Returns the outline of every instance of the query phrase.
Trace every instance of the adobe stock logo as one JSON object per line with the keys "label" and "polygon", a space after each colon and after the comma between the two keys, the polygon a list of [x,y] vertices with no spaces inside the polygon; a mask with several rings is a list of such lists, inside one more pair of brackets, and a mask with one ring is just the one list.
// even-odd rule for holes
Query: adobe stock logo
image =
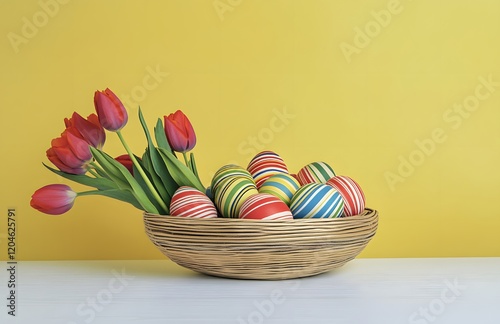
{"label": "adobe stock logo", "polygon": [[218,16],[221,21],[224,21],[225,17],[224,16],[227,12],[231,12],[243,2],[243,0],[214,0],[212,4]]}
{"label": "adobe stock logo", "polygon": [[38,2],[40,9],[34,13],[30,19],[26,17],[21,17],[22,25],[20,34],[13,32],[8,32],[7,37],[15,53],[19,53],[21,45],[25,45],[38,34],[39,30],[47,25],[51,19],[52,19],[59,13],[61,6],[70,2],[70,0],[41,0]]}
{"label": "adobe stock logo", "polygon": [[340,48],[348,64],[351,63],[353,54],[359,55],[363,49],[367,48],[371,44],[372,40],[378,36],[386,28],[391,24],[393,17],[400,14],[404,8],[400,2],[400,0],[389,0],[386,6],[386,9],[382,9],[378,11],[372,10],[370,14],[372,18],[364,24],[365,25],[361,28],[357,26],[353,28],[355,33],[352,42],[353,43],[343,42],[339,44]]}
{"label": "adobe stock logo", "polygon": [[462,295],[462,291],[468,288],[464,285],[459,284],[458,280],[456,277],[452,283],[450,280],[445,280],[445,287],[441,290],[440,297],[434,299],[430,301],[426,307],[419,307],[419,310],[413,313],[409,317],[408,322],[411,324],[425,324],[432,323],[436,321],[438,317],[444,313],[448,305],[452,304],[456,299]]}
{"label": "adobe stock logo", "polygon": [[135,276],[127,275],[124,268],[119,272],[113,269],[111,272],[112,276],[105,287],[99,290],[94,296],[86,298],[85,302],[79,304],[76,309],[76,313],[81,319],[74,321],[69,321],[68,324],[92,323],[95,320],[99,313],[103,312],[106,306],[113,302],[116,296],[122,292],[125,288],[129,286],[131,281],[135,280]]}
{"label": "adobe stock logo", "polygon": [[273,115],[269,120],[268,127],[263,127],[254,135],[249,136],[238,145],[238,153],[243,156],[253,157],[255,155],[259,152],[266,149],[270,143],[274,140],[276,135],[284,130],[296,116],[290,112],[286,106],[280,110],[276,109],[272,109]]}
{"label": "adobe stock logo", "polygon": [[[436,152],[439,146],[444,144],[448,139],[449,130],[447,133],[446,127],[436,127],[430,133],[429,137],[414,140],[415,148],[405,156],[401,155],[398,156],[398,164],[396,172],[386,171],[384,174],[385,179],[391,191],[395,191],[397,184],[405,182],[416,170],[419,166],[423,165],[426,160]],[[472,114],[478,110],[483,102],[489,99],[500,87],[500,82],[493,80],[493,75],[489,74],[487,78],[479,75],[478,81],[472,93],[463,98],[461,102],[454,103],[451,108],[446,109],[442,115],[442,121],[452,130],[456,131],[463,125],[464,121],[472,116]]]}
{"label": "adobe stock logo", "polygon": [[123,103],[130,109],[138,107],[139,104],[145,100],[150,92],[157,89],[162,82],[170,75],[170,73],[162,71],[160,66],[158,63],[153,69],[150,65],[145,68],[146,72],[143,77],[140,83],[135,86],[131,89],[130,93],[126,94],[121,94],[120,98]]}

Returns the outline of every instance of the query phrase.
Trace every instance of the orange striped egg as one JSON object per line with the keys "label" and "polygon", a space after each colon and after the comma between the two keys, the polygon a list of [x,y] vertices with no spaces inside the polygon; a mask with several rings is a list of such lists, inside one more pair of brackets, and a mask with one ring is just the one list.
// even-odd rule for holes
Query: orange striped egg
{"label": "orange striped egg", "polygon": [[214,218],[218,216],[217,211],[212,201],[203,193],[197,189],[186,186],[180,186],[174,193],[171,199],[170,208],[170,215],[177,216],[195,218]]}
{"label": "orange striped egg", "polygon": [[242,205],[240,211],[239,218],[244,219],[278,220],[292,220],[293,218],[291,211],[285,203],[278,198],[270,194],[260,193],[250,196]]}

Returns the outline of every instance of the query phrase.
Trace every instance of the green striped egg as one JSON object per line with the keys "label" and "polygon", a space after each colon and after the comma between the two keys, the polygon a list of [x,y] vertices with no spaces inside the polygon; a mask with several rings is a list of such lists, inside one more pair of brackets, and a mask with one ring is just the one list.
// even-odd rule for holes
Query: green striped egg
{"label": "green striped egg", "polygon": [[215,191],[215,204],[223,218],[238,218],[239,216],[241,206],[247,198],[254,194],[258,194],[258,191],[253,181],[242,177],[229,177],[220,183]]}
{"label": "green striped egg", "polygon": [[312,184],[307,184],[300,188],[294,195],[291,200],[290,209],[294,218],[294,219],[311,218],[333,218],[340,217],[342,214],[344,206],[344,202],[342,197],[336,189],[326,184],[310,183]]}
{"label": "green striped egg", "polygon": [[242,177],[247,179],[253,182],[253,178],[247,170],[240,166],[233,164],[228,164],[218,169],[212,178],[211,185],[211,190],[214,194],[221,182],[228,178],[233,177]]}
{"label": "green striped egg", "polygon": [[304,185],[310,183],[326,183],[330,179],[335,176],[335,172],[331,166],[324,162],[313,162],[303,167],[297,174],[297,177],[301,185]]}
{"label": "green striped egg", "polygon": [[300,184],[292,175],[284,173],[280,173],[270,176],[263,184],[258,191],[261,193],[267,193],[275,196],[285,203],[289,207],[292,198],[296,191],[300,188]]}

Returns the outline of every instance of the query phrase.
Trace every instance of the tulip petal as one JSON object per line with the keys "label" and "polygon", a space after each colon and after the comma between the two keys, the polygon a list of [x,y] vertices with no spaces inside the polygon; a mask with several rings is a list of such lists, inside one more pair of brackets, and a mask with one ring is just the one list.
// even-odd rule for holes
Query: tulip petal
{"label": "tulip petal", "polygon": [[101,125],[106,129],[110,131],[117,131],[124,127],[128,120],[128,116],[127,112],[125,108],[119,99],[110,89],[107,89],[103,91],[96,91],[94,97],[94,105]]}
{"label": "tulip petal", "polygon": [[51,184],[43,187],[35,191],[30,202],[30,206],[44,213],[54,215],[59,215],[71,209],[74,203],[74,201],[77,195],[69,186],[61,184]]}
{"label": "tulip petal", "polygon": [[74,154],[77,158],[84,162],[89,161],[92,159],[92,155],[89,148],[89,144],[84,140],[74,135],[70,132],[67,132],[67,139],[69,146],[69,147]]}
{"label": "tulip petal", "polygon": [[46,153],[48,159],[60,170],[67,173],[74,174],[82,174],[86,173],[86,169],[81,165],[79,167],[73,168],[68,166],[60,160],[56,153],[55,153],[53,148],[49,148]]}

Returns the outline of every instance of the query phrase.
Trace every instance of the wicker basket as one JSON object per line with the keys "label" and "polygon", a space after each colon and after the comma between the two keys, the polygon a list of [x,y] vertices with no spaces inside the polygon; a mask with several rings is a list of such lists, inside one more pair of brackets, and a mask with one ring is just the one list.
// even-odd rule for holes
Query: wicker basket
{"label": "wicker basket", "polygon": [[198,219],[144,213],[145,230],[149,238],[160,250],[165,255],[179,265],[204,274],[228,278],[249,279],[264,279],[275,280],[305,277],[320,274],[341,266],[353,259],[360,253],[376,233],[378,222],[378,212],[371,209],[366,209],[362,214],[350,217],[329,219],[307,219],[284,221],[247,220],[222,218]]}

